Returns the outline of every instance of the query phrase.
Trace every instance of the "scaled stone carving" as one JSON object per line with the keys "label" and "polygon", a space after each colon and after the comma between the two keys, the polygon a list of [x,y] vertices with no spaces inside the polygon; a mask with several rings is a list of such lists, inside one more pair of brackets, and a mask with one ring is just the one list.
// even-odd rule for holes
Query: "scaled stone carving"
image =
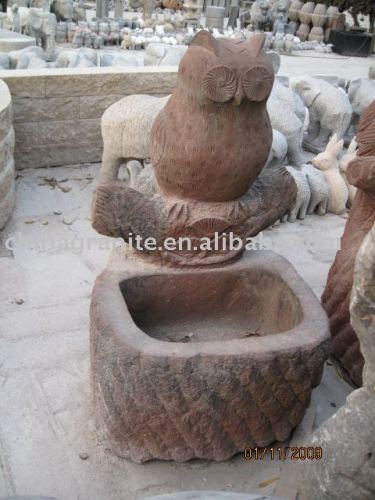
{"label": "scaled stone carving", "polygon": [[363,387],[349,395],[346,404],[314,433],[309,446],[320,446],[323,450],[323,459],[319,461],[306,461],[303,465],[301,484],[301,495],[303,500],[340,500],[344,498],[360,500],[373,500],[375,496],[375,427],[374,422],[375,404],[375,232],[374,225],[363,242],[356,258],[353,287],[350,307],[352,327],[358,336],[362,353],[365,359],[363,374]]}
{"label": "scaled stone carving", "polygon": [[322,303],[330,319],[330,327],[332,338],[333,355],[355,384],[361,385],[363,360],[358,339],[350,323],[349,304],[353,280],[354,260],[362,241],[373,225],[375,220],[375,100],[363,115],[360,124],[357,139],[359,147],[357,158],[350,163],[346,172],[348,182],[356,187],[357,191],[349,215],[341,242],[341,248],[337,255],[329,273],[326,287],[322,299]]}
{"label": "scaled stone carving", "polygon": [[322,152],[331,136],[336,134],[339,140],[343,138],[349,127],[352,115],[352,107],[348,97],[344,91],[321,79],[309,77],[292,78],[291,83],[293,90],[299,94],[309,111],[309,119],[310,119],[307,137],[304,142],[305,147],[314,153]]}

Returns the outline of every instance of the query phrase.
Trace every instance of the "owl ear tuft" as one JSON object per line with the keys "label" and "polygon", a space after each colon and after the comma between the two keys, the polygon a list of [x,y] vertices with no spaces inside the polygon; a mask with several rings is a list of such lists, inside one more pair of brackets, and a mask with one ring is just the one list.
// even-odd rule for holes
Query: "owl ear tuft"
{"label": "owl ear tuft", "polygon": [[200,30],[194,37],[191,42],[190,46],[199,46],[204,48],[216,54],[218,49],[218,43],[217,41],[209,32],[205,30]]}
{"label": "owl ear tuft", "polygon": [[262,49],[264,45],[266,37],[266,35],[262,33],[254,35],[249,39],[249,44],[255,58],[256,57],[257,57]]}

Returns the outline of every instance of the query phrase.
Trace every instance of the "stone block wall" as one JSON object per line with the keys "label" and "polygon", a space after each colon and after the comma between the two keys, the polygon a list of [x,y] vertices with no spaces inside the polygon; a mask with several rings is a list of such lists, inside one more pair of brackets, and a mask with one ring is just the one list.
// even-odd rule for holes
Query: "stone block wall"
{"label": "stone block wall", "polygon": [[16,135],[15,162],[17,169],[75,164],[100,161],[102,152],[102,143],[100,125],[100,118],[107,107],[126,95],[140,94],[166,95],[172,92],[176,82],[177,68],[167,67],[123,68],[109,67],[107,68],[85,68],[0,71],[0,76],[8,85],[13,101],[15,135]]}
{"label": "stone block wall", "polygon": [[15,177],[13,151],[14,149],[14,132],[12,122],[12,105],[11,96],[7,86],[4,82],[0,80],[0,231],[4,227],[12,212],[15,204]]}

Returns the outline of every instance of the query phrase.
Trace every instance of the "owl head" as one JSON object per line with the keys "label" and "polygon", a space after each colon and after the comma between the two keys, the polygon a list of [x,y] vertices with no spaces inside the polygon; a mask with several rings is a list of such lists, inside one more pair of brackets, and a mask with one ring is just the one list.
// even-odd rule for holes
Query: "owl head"
{"label": "owl head", "polygon": [[274,79],[273,57],[262,51],[265,38],[264,34],[256,35],[245,41],[219,40],[215,39],[209,32],[201,30],[194,38],[179,67],[177,85],[185,94],[198,99],[200,103],[208,102],[220,104],[226,103],[238,106],[245,102],[266,102],[272,90]]}

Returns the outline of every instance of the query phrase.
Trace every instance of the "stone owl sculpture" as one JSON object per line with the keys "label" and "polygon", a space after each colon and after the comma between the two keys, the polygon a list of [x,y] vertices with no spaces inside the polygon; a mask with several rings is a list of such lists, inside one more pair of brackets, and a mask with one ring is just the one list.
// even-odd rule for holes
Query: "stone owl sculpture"
{"label": "stone owl sculpture", "polygon": [[227,40],[216,40],[208,31],[200,31],[195,37],[187,52],[181,61],[175,91],[154,122],[151,133],[151,158],[160,190],[165,195],[211,202],[227,201],[239,198],[248,190],[266,163],[272,142],[272,130],[266,107],[266,103],[273,87],[274,73],[271,56],[262,51],[265,35],[255,35],[247,42]]}
{"label": "stone owl sculpture", "polygon": [[[120,157],[134,158],[135,145],[146,142],[141,140],[149,128],[136,126],[139,136],[129,149],[116,152],[105,146],[101,178],[93,199],[92,212],[93,227],[100,233],[129,241],[131,235],[141,236],[142,241],[149,237],[155,238],[159,253],[153,252],[152,257],[177,266],[215,265],[232,260],[244,251],[244,245],[234,250],[207,251],[198,247],[191,250],[167,250],[163,244],[168,237],[189,238],[193,241],[216,236],[222,238],[229,232],[243,239],[254,236],[287,213],[294,204],[297,191],[295,182],[286,169],[279,167],[262,170],[266,163],[272,143],[272,130],[266,106],[274,81],[273,56],[262,51],[265,35],[255,35],[248,41],[216,40],[209,32],[200,31],[193,40],[179,66],[176,88],[167,102],[160,107],[151,129],[150,148],[152,167],[145,169],[131,185],[120,185],[116,181]],[[118,119],[129,104],[124,100],[124,108],[118,107]],[[124,116],[129,126],[133,122]],[[109,116],[110,107],[104,115]]]}

